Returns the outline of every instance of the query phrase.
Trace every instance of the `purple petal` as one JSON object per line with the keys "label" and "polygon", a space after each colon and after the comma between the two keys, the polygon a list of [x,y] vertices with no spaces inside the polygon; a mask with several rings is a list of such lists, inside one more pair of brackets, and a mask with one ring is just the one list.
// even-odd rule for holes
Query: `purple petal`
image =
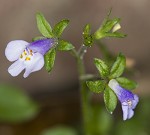
{"label": "purple petal", "polygon": [[134,100],[132,100],[132,109],[136,109],[135,108],[137,105],[139,101],[139,97],[135,94],[134,95]]}
{"label": "purple petal", "polygon": [[117,94],[120,94],[120,90],[118,86],[119,86],[119,84],[115,79],[111,79],[109,82],[108,86]]}
{"label": "purple petal", "polygon": [[[124,102],[129,100],[133,100],[134,98],[134,94],[132,92],[122,88],[119,89],[121,89],[120,93],[118,97],[121,102]],[[120,86],[119,85],[119,87],[120,87]]]}
{"label": "purple petal", "polygon": [[121,87],[115,79],[111,79],[113,80],[110,80],[108,86],[109,84],[109,86],[116,94],[118,98],[122,105],[123,116],[123,120],[129,119],[133,117],[134,113],[133,109],[136,107],[139,101],[139,97],[131,92],[131,91],[125,89]]}
{"label": "purple petal", "polygon": [[109,81],[109,84],[108,84],[111,89],[115,92],[117,96],[120,101],[121,102],[125,102],[125,101],[134,99],[133,93],[121,87],[118,82],[114,79],[113,79]]}
{"label": "purple petal", "polygon": [[25,72],[23,76],[24,76],[24,78],[28,77],[30,73],[40,70],[44,65],[44,59],[43,55],[39,53],[35,53],[33,57],[32,57],[30,61],[27,61],[25,62],[26,68]]}
{"label": "purple petal", "polygon": [[8,71],[11,75],[15,77],[16,76],[20,74],[23,69],[25,69],[25,66],[23,62],[19,60],[18,60],[12,64],[8,69]]}
{"label": "purple petal", "polygon": [[128,112],[129,108],[127,103],[125,102],[123,102],[122,105],[123,116],[123,120],[127,120],[128,116]]}
{"label": "purple petal", "polygon": [[134,111],[130,108],[128,111],[128,119],[132,118],[134,114]]}
{"label": "purple petal", "polygon": [[16,61],[20,56],[26,47],[29,43],[25,41],[21,40],[16,40],[9,42],[7,45],[7,46],[5,50],[5,54],[6,58],[10,61]]}
{"label": "purple petal", "polygon": [[52,38],[48,39],[44,39],[38,40],[29,44],[28,48],[32,50],[34,52],[38,52],[42,54],[43,55],[48,51],[49,51],[52,46],[56,43],[56,40]]}

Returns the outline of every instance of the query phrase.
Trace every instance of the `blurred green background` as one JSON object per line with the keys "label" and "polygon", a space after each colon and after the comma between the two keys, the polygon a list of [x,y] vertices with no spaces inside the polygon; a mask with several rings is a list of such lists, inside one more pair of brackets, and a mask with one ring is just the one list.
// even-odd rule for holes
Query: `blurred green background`
{"label": "blurred green background", "polygon": [[[125,0],[121,1],[117,0],[37,0],[12,0],[1,0],[0,9],[0,15],[1,19],[0,26],[0,42],[1,46],[0,53],[0,122],[0,135],[64,135],[75,135],[81,133],[81,121],[80,100],[78,79],[75,60],[71,57],[69,53],[57,53],[55,67],[49,76],[44,68],[40,71],[32,74],[26,79],[22,78],[22,74],[14,78],[8,74],[7,70],[11,63],[6,59],[4,53],[7,43],[12,40],[18,39],[22,39],[30,42],[33,37],[40,35],[37,29],[36,24],[35,13],[39,11],[43,13],[52,26],[62,19],[70,19],[70,25],[64,32],[63,38],[73,43],[78,48],[82,42],[82,29],[86,23],[90,23],[92,26],[93,32],[99,27],[111,6],[113,8],[112,15],[118,17],[122,18],[121,24],[123,32],[128,34],[127,38],[123,39],[107,39],[103,41],[113,53],[123,52],[128,58],[128,65],[132,66],[136,69],[134,75],[131,79],[135,80],[139,83],[139,87],[134,92],[140,96],[140,102],[135,112],[135,116],[130,120],[124,122],[122,119],[122,113],[120,105],[118,105],[117,109],[113,115],[109,115],[104,107],[103,97],[99,95],[93,95],[93,103],[94,109],[92,114],[99,115],[99,119],[94,119],[93,115],[90,116],[92,120],[93,126],[89,129],[104,135],[149,135],[150,133],[149,124],[150,104],[150,89],[149,91],[150,73],[149,69],[150,45],[149,35],[150,27],[150,22],[149,11],[150,1],[146,0]],[[93,57],[101,58],[102,54],[95,46],[89,49],[85,57],[85,62],[88,73],[97,73],[93,63]],[[95,124],[100,122],[99,127],[95,127]]]}

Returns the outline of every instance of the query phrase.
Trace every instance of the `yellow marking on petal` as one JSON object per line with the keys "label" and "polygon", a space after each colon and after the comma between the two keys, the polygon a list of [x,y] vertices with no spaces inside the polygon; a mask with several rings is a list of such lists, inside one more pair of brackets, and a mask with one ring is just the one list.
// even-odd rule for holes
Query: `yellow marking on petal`
{"label": "yellow marking on petal", "polygon": [[26,57],[25,61],[31,60],[31,58],[27,57]]}
{"label": "yellow marking on petal", "polygon": [[30,50],[30,55],[33,56],[33,52],[34,51]]}
{"label": "yellow marking on petal", "polygon": [[23,58],[23,55],[21,53],[20,58]]}

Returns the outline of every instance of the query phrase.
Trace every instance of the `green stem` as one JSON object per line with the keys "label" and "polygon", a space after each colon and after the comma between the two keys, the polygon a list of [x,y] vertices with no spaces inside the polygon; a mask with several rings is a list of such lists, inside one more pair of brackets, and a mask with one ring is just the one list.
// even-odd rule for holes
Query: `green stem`
{"label": "green stem", "polygon": [[82,114],[83,120],[83,129],[84,135],[89,135],[88,131],[89,127],[88,129],[89,125],[89,114],[88,116],[89,112],[89,94],[86,84],[85,80],[81,79],[83,75],[84,77],[85,73],[85,67],[83,61],[83,57],[86,51],[87,47],[85,47],[84,45],[82,46],[81,47],[77,53],[76,50],[73,50],[72,52],[75,57],[76,55],[78,69],[79,79],[80,85],[81,101]]}

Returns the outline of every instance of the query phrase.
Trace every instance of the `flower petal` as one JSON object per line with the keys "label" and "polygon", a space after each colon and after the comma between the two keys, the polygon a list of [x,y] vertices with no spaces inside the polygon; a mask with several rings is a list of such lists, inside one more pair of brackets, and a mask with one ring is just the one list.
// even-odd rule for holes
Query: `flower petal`
{"label": "flower petal", "polygon": [[128,109],[129,111],[128,104],[125,102],[123,102],[122,105],[123,116],[123,120],[127,120],[128,116]]}
{"label": "flower petal", "polygon": [[139,101],[139,97],[135,94],[134,95],[134,100],[132,100],[132,109],[134,109],[137,105]]}
{"label": "flower petal", "polygon": [[30,73],[40,70],[44,65],[44,59],[43,55],[39,53],[35,53],[31,60],[26,62],[25,61],[26,68],[25,72],[23,76],[24,78],[28,77]]}
{"label": "flower petal", "polygon": [[130,108],[128,111],[128,119],[132,118],[134,114],[134,111]]}
{"label": "flower petal", "polygon": [[10,61],[14,61],[17,60],[23,51],[29,43],[25,41],[21,40],[16,40],[9,42],[7,45],[7,46],[5,50],[5,54],[6,58]]}
{"label": "flower petal", "polygon": [[32,50],[33,52],[37,52],[42,54],[43,55],[54,45],[56,41],[55,40],[57,39],[50,38],[48,39],[44,39],[38,40],[29,44],[28,48]]}
{"label": "flower petal", "polygon": [[111,79],[109,82],[108,86],[117,94],[120,94],[121,89],[122,90],[120,86],[119,87],[119,83],[114,79]]}
{"label": "flower petal", "polygon": [[20,74],[21,72],[25,67],[24,63],[22,61],[18,60],[12,64],[8,69],[8,71],[11,75],[15,77],[16,76]]}

